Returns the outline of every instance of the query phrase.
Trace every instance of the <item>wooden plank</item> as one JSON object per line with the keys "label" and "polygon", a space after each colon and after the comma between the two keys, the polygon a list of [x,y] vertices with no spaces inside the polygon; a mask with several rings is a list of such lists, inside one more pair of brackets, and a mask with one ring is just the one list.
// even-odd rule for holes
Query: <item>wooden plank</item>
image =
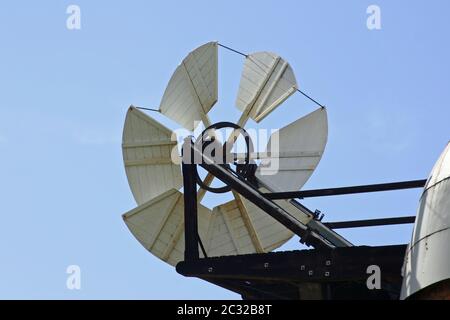
{"label": "wooden plank", "polygon": [[196,87],[193,82],[190,74],[186,65],[185,61],[183,61],[182,64],[183,68],[182,69],[184,72],[185,76],[189,82],[189,88],[191,93],[193,97],[195,97],[197,101],[199,106],[201,106],[202,109],[205,114],[202,100],[200,97]]}
{"label": "wooden plank", "polygon": [[171,215],[180,199],[181,199],[181,192],[174,197],[174,198],[170,205],[168,210],[167,213],[164,218],[161,222],[157,230],[159,230],[158,232],[154,234],[151,241],[149,242],[150,246],[149,246],[151,251],[152,250],[155,242],[160,236],[162,232],[165,227],[170,215]]}
{"label": "wooden plank", "polygon": [[[192,53],[191,58],[192,63],[189,63],[189,60],[184,61],[183,64],[184,65],[189,78],[196,94],[203,109],[203,113],[206,114],[210,110],[206,104],[209,100],[205,97],[202,97],[200,91],[206,92],[210,101],[214,101],[214,98],[208,88],[202,73],[199,68],[198,63],[195,57]],[[191,74],[186,64],[189,64],[189,67],[194,73],[197,77],[197,85],[194,84]]]}
{"label": "wooden plank", "polygon": [[[200,188],[197,194],[197,201],[200,202],[201,202],[205,195],[207,191],[205,189],[201,188]],[[214,180],[214,176],[210,173],[209,172],[203,182],[205,185],[210,186],[213,180]]]}
{"label": "wooden plank", "polygon": [[[270,74],[270,77],[266,84],[264,97],[260,92],[260,101],[258,101],[258,105],[254,111],[254,116],[256,119],[262,108],[265,112],[264,108],[268,98],[270,97],[273,92],[279,81],[283,75],[285,71],[289,64],[285,61],[280,59],[278,61],[281,65],[280,69],[276,72],[276,68],[273,69],[272,74]],[[278,63],[277,66],[278,68]]]}
{"label": "wooden plank", "polygon": [[154,165],[173,164],[172,158],[168,157],[170,158],[147,158],[136,160],[126,160],[125,162],[125,166],[128,167],[135,166]]}
{"label": "wooden plank", "polygon": [[201,115],[201,119],[203,123],[206,128],[210,127],[212,124],[212,123],[209,117],[206,113],[202,113]]}
{"label": "wooden plank", "polygon": [[166,248],[161,258],[163,260],[167,261],[174,248],[180,239],[181,236],[184,231],[184,222],[180,222],[177,227],[175,231],[171,241]]}
{"label": "wooden plank", "polygon": [[270,167],[270,163],[265,163],[260,165],[261,168],[264,168],[266,174],[269,172],[275,172],[291,171],[294,173],[297,171],[314,171],[316,167],[316,165],[309,165],[300,163],[288,164],[284,164],[284,165],[277,168],[275,168],[271,170],[266,167]]}
{"label": "wooden plank", "polygon": [[258,122],[262,121],[266,116],[272,112],[275,108],[281,104],[293,94],[296,92],[296,87],[293,87],[288,90],[282,95],[273,103],[264,110],[259,114],[255,116],[255,121]]}
{"label": "wooden plank", "polygon": [[[249,119],[250,118],[249,113],[251,107],[249,104],[247,107],[241,115],[238,121],[237,125],[242,128],[243,128]],[[233,146],[235,142],[239,136],[241,132],[241,130],[233,130],[233,131],[230,135],[227,141],[227,144],[233,144]]]}
{"label": "wooden plank", "polygon": [[[319,157],[323,154],[320,152],[298,151],[285,151],[281,152],[254,152],[250,154],[250,159],[253,160],[261,160],[273,158],[280,158],[280,159],[305,157]],[[236,159],[241,160],[242,160],[246,159],[247,155],[246,153],[234,153],[233,155]]]}
{"label": "wooden plank", "polygon": [[233,244],[236,249],[236,252],[239,254],[243,254],[243,253],[239,244],[236,234],[234,233],[234,229],[230,220],[228,216],[228,211],[226,211],[224,207],[221,207],[221,210],[220,210],[223,216],[224,221]]}
{"label": "wooden plank", "polygon": [[238,208],[241,213],[241,216],[244,222],[246,228],[252,241],[252,243],[257,253],[263,253],[264,251],[261,242],[250,218],[247,209],[242,201],[241,197],[240,196],[237,192],[233,191],[233,195],[237,204]]}
{"label": "wooden plank", "polygon": [[[209,109],[202,100],[198,91],[198,90],[194,84],[188,70],[186,65],[184,61],[182,64],[185,75],[189,81],[190,85],[189,88],[192,95],[197,100],[198,106],[200,106],[197,111],[198,115],[201,118],[197,119],[193,119],[193,121],[203,121],[206,127],[210,127],[211,123],[207,115],[207,110],[206,112],[204,111]],[[200,73],[199,76],[202,80],[202,77]],[[193,124],[194,128],[195,130],[195,124],[194,126]]]}
{"label": "wooden plank", "polygon": [[145,147],[164,146],[173,146],[177,145],[177,141],[168,140],[162,141],[151,141],[147,142],[129,143],[123,143],[122,146],[124,148],[138,148]]}

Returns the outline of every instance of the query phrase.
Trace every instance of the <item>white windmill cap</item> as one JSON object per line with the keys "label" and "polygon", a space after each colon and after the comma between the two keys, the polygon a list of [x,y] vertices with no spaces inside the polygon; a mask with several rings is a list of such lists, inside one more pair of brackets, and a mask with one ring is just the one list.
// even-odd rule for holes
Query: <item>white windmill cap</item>
{"label": "white windmill cap", "polygon": [[412,238],[406,253],[403,274],[404,275],[401,293],[401,299],[406,299],[421,290],[439,282],[450,278],[450,252],[449,248],[450,240],[450,142],[439,158],[431,172],[430,176],[422,194],[414,227]]}

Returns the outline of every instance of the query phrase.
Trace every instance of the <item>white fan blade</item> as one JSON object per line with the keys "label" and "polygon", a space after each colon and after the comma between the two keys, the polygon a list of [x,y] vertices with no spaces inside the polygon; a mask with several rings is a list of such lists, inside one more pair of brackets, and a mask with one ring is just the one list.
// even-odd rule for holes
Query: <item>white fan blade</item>
{"label": "white fan blade", "polygon": [[167,86],[160,105],[160,109],[162,113],[188,130],[193,131],[196,125],[199,121],[203,121],[206,126],[210,125],[207,114],[218,99],[218,47],[217,42],[209,42],[199,47],[190,53],[177,68],[171,78]]}
{"label": "white fan blade", "polygon": [[[150,252],[162,260],[174,266],[180,261],[184,260],[184,215],[183,194],[177,190],[172,189],[168,191],[123,215],[124,220],[130,230],[140,243]],[[198,203],[198,230],[201,239],[205,240],[212,216],[212,211]]]}
{"label": "white fan blade", "polygon": [[206,249],[208,256],[217,256],[236,255],[246,253],[253,253],[255,252],[250,242],[246,241],[249,237],[246,229],[240,230],[238,227],[237,223],[239,223],[240,213],[234,205],[232,201],[213,208],[213,217],[210,225],[206,242]]}
{"label": "white fan blade", "polygon": [[169,129],[136,108],[130,107],[127,113],[123,133],[122,147],[124,163],[129,184],[135,199],[138,204],[142,204],[168,190],[173,188],[177,189],[182,186],[181,166],[176,164],[172,160],[172,151],[178,155],[176,135]]}
{"label": "white fan blade", "polygon": [[[424,189],[420,202],[414,227],[413,235],[406,253],[403,274],[403,283],[401,293],[401,299],[405,299],[418,292],[423,289],[450,278],[450,252],[448,248],[450,241],[450,143],[449,143],[434,166]],[[444,297],[448,295],[448,286],[442,286],[443,289],[436,288],[431,292],[436,298],[440,296]],[[427,299],[432,297],[423,295],[418,299]]]}
{"label": "white fan blade", "polygon": [[258,123],[274,110],[278,106],[289,97],[297,90],[297,83],[292,68],[286,61],[276,54],[267,52],[257,52],[249,55],[245,61],[236,102],[236,106],[242,111],[244,115],[248,114],[252,119]]}
{"label": "white fan blade", "polygon": [[288,191],[299,190],[307,181],[319,163],[326,145],[328,133],[327,114],[325,108],[320,108],[315,111],[297,120],[273,134],[269,140],[267,147],[267,151],[271,156],[262,160],[256,172],[256,177],[273,191]]}
{"label": "white fan blade", "polygon": [[251,226],[254,230],[263,252],[269,252],[276,249],[291,239],[294,234],[287,228],[250,201],[240,196],[240,200],[241,200],[245,209],[246,213],[240,212],[243,216],[247,215]]}

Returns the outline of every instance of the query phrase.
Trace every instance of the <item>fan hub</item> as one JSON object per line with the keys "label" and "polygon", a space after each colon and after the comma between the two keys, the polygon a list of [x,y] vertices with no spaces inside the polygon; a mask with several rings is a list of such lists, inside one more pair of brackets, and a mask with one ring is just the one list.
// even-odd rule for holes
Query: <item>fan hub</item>
{"label": "fan hub", "polygon": [[[196,140],[195,144],[198,149],[202,150],[203,156],[211,160],[216,164],[228,166],[232,163],[232,164],[236,165],[236,172],[245,179],[249,178],[255,173],[256,165],[250,158],[254,150],[253,143],[250,136],[246,130],[238,125],[231,122],[218,122],[206,128]],[[245,139],[246,151],[244,160],[241,163],[232,152],[235,142],[241,133]],[[227,186],[216,188],[211,187],[205,184],[197,173],[197,181],[201,188],[214,193],[223,193],[231,191],[231,187]],[[230,137],[222,144],[217,140],[215,134],[217,130],[225,129],[230,127],[233,131]]]}

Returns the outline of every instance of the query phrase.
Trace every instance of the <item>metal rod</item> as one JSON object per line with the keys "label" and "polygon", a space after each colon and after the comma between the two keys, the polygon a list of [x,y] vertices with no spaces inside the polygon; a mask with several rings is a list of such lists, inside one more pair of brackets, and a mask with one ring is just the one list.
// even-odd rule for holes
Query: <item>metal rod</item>
{"label": "metal rod", "polygon": [[308,99],[310,100],[322,108],[324,108],[324,106],[314,99],[299,89],[296,89],[296,90]]}
{"label": "metal rod", "polygon": [[198,240],[198,244],[199,244],[203,254],[204,258],[208,258],[205,248],[199,234],[197,234]]}
{"label": "metal rod", "polygon": [[160,112],[160,111],[159,109],[155,109],[142,107],[135,107],[136,109],[147,110],[147,111]]}
{"label": "metal rod", "polygon": [[408,216],[406,217],[382,218],[377,219],[357,220],[353,221],[331,222],[325,223],[323,224],[332,229],[339,229],[352,228],[365,227],[382,226],[389,225],[410,224],[415,222],[416,216]]}
{"label": "metal rod", "polygon": [[278,199],[309,198],[313,197],[332,196],[350,194],[365,193],[386,191],[407,189],[416,188],[420,188],[424,186],[427,180],[414,180],[412,181],[408,181],[391,183],[377,184],[346,187],[333,188],[298,191],[279,192],[271,193],[266,193],[265,196],[269,199],[275,200]]}
{"label": "metal rod", "polygon": [[248,57],[248,55],[239,51],[224,45],[220,43],[218,43],[219,46],[224,48],[228,50],[243,56],[246,57]]}

